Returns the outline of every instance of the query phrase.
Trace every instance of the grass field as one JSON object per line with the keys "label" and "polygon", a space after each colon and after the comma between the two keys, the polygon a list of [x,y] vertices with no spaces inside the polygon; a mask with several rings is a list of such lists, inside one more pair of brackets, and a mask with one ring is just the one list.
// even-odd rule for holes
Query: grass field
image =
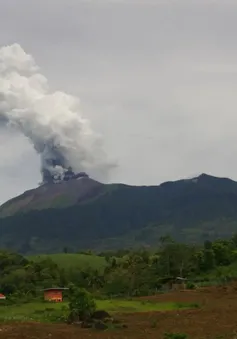
{"label": "grass field", "polygon": [[[51,321],[55,315],[56,318],[62,310],[67,306],[67,302],[57,304],[53,303],[36,302],[34,303],[29,303],[20,305],[8,306],[0,306],[0,321]],[[130,300],[113,299],[109,300],[97,300],[97,309],[102,309],[107,311],[111,313],[142,312],[163,311],[168,311],[180,309],[194,308],[198,305],[187,303],[161,302],[144,301],[136,300]]]}
{"label": "grass field", "polygon": [[59,267],[67,270],[68,269],[77,268],[81,269],[88,268],[97,269],[100,271],[104,270],[106,266],[106,262],[105,258],[94,255],[79,254],[75,254],[67,253],[69,254],[61,253],[59,254],[43,255],[33,256],[29,256],[28,259],[31,260],[36,261],[43,260],[49,258],[55,262]]}
{"label": "grass field", "polygon": [[[231,284],[184,291],[175,291],[154,296],[139,298],[135,300],[112,300],[98,301],[98,307],[106,309],[112,313],[115,308],[116,312],[115,319],[126,325],[126,328],[118,329],[111,329],[104,331],[79,328],[81,326],[44,322],[29,321],[33,314],[34,319],[41,316],[41,312],[45,312],[45,308],[55,307],[56,309],[60,310],[61,305],[55,305],[39,303],[4,308],[0,307],[0,318],[3,320],[10,320],[12,313],[15,318],[10,321],[0,322],[0,339],[44,339],[48,338],[53,339],[76,339],[80,338],[87,339],[165,339],[165,332],[180,333],[187,334],[187,339],[233,339],[237,337],[237,328],[236,324],[237,312],[237,281]],[[196,302],[201,307],[193,308]],[[146,302],[150,299],[150,303]]]}

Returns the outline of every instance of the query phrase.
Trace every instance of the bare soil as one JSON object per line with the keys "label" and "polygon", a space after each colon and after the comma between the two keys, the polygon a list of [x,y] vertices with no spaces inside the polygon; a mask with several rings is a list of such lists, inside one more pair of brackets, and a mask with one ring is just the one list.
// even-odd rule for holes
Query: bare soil
{"label": "bare soil", "polygon": [[155,339],[159,339],[163,338],[165,332],[180,332],[188,334],[190,339],[224,338],[237,339],[237,283],[224,287],[219,287],[205,288],[194,291],[173,292],[152,297],[145,297],[140,299],[162,302],[199,303],[200,308],[189,310],[124,314],[118,314],[116,317],[129,327],[128,328],[103,331],[87,329],[82,329],[78,326],[66,325],[30,323],[8,324],[0,325],[0,339],[85,339],[89,338],[96,339],[144,339],[148,338]]}

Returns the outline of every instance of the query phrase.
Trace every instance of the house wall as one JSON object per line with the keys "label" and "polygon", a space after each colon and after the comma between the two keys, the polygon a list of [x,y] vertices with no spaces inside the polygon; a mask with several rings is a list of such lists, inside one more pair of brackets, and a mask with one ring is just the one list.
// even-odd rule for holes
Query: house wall
{"label": "house wall", "polygon": [[173,283],[172,285],[172,289],[175,290],[185,290],[186,288],[186,283]]}
{"label": "house wall", "polygon": [[53,290],[51,291],[45,291],[44,294],[44,299],[48,301],[61,302],[62,302],[63,298],[62,297],[62,291]]}

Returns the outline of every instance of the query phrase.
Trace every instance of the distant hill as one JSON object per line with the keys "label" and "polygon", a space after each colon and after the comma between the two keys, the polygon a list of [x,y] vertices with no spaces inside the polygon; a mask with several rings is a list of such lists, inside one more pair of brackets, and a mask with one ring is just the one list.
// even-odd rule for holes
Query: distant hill
{"label": "distant hill", "polygon": [[220,237],[228,237],[237,231],[237,182],[224,178],[219,178],[203,174],[196,178],[164,183],[158,186],[131,186],[120,184],[101,184],[89,178],[83,178],[57,184],[45,185],[29,191],[7,202],[0,207],[0,224],[1,228],[0,246],[18,250],[24,253],[55,253],[61,251],[66,246],[74,250],[91,249],[102,250],[136,246],[157,246],[160,236],[169,234],[178,240],[190,242],[199,242]]}

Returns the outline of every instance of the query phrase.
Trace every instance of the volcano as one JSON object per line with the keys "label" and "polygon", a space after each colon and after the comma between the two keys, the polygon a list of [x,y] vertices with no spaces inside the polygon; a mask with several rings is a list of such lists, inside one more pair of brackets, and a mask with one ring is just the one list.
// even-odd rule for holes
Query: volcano
{"label": "volcano", "polygon": [[26,213],[32,210],[40,210],[52,208],[64,208],[90,200],[103,192],[104,188],[103,184],[89,178],[86,174],[82,173],[77,174],[77,175],[66,172],[63,180],[53,182],[49,182],[41,185],[37,188],[29,190],[19,196],[8,201],[0,207],[0,217],[6,217],[18,213]]}
{"label": "volcano", "polygon": [[0,206],[1,235],[0,240],[0,247],[9,248],[25,253],[46,253],[60,252],[66,246],[74,250],[85,249],[103,250],[142,246],[157,247],[161,236],[168,235],[179,241],[198,243],[208,240],[229,237],[237,232],[237,182],[226,178],[219,178],[203,174],[195,178],[175,181],[153,186],[132,186],[121,184],[103,184],[88,177],[83,177],[71,179],[55,184],[47,183],[35,189],[30,190]]}

